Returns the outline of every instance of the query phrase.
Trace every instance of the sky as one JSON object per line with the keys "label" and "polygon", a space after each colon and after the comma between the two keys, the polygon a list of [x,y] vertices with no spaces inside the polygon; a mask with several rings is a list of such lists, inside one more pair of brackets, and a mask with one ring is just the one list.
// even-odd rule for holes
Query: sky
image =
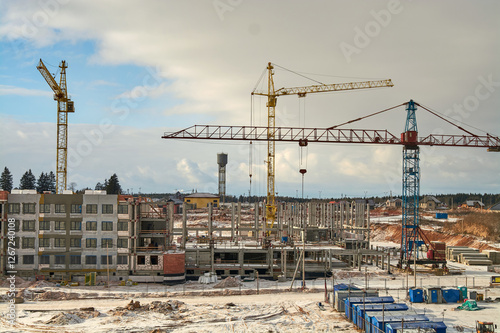
{"label": "sky", "polygon": [[[49,87],[36,68],[40,58],[58,81],[60,60],[66,60],[68,92],[75,104],[75,113],[69,115],[68,154],[68,184],[73,183],[77,189],[91,187],[116,173],[124,190],[129,193],[202,192],[216,193],[218,178],[217,153],[228,153],[226,194],[235,195],[266,195],[266,143],[238,141],[164,140],[162,134],[198,124],[227,125],[267,125],[266,98],[250,96],[253,89],[266,90],[266,76],[260,79],[269,61],[276,65],[274,79],[276,88],[391,78],[395,87],[330,93],[310,94],[306,97],[283,96],[278,99],[276,126],[328,127],[413,100],[439,113],[475,134],[500,136],[500,26],[498,1],[314,1],[254,1],[242,0],[126,1],[24,0],[0,2],[0,167],[9,167],[17,187],[23,173],[30,169],[36,175],[56,169],[56,105]],[[276,191],[279,195],[329,198],[397,195],[401,195],[402,147],[395,145],[313,144],[301,151],[297,143],[276,143]],[[478,148],[421,147],[421,194],[468,192],[479,193],[500,193],[500,155]],[[388,130],[397,136],[404,131],[406,110],[401,108],[348,125],[343,128]],[[465,133],[419,108],[417,112],[419,135]],[[302,190],[301,168],[307,169]]]}

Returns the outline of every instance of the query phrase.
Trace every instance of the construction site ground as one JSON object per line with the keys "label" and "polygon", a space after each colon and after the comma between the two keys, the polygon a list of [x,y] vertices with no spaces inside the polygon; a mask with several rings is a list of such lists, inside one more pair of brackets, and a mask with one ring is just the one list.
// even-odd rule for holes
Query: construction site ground
{"label": "construction site ground", "polygon": [[[210,284],[202,284],[192,281],[177,286],[166,286],[159,284],[141,284],[129,286],[119,286],[115,282],[110,285],[63,287],[46,281],[30,282],[19,278],[16,282],[17,296],[25,301],[16,305],[16,323],[11,326],[6,317],[8,306],[7,300],[8,284],[5,280],[0,281],[0,332],[325,332],[357,332],[354,326],[346,320],[343,313],[336,312],[325,300],[325,284],[330,291],[333,284],[352,283],[362,288],[379,290],[380,296],[391,295],[398,302],[406,302],[411,309],[428,316],[431,320],[444,321],[448,328],[447,332],[473,332],[476,320],[500,322],[500,294],[500,287],[490,286],[491,276],[500,275],[500,271],[489,271],[483,266],[468,266],[449,261],[450,270],[454,275],[437,276],[424,267],[418,267],[416,278],[391,266],[391,273],[373,265],[366,265],[358,269],[335,269],[333,278],[307,280],[303,291],[301,280],[281,282],[262,279],[246,282],[231,278]],[[477,302],[481,310],[469,312],[455,309],[460,304],[410,304],[406,297],[408,288],[429,286],[456,287],[465,285],[493,302]],[[372,246],[397,247],[398,216],[373,217],[372,232]],[[439,222],[435,225],[431,222],[424,227],[433,241],[445,238],[450,242],[464,242],[462,235],[450,235],[439,229]],[[500,248],[496,243],[485,241],[473,236],[467,236],[467,247]],[[325,304],[324,308],[318,306],[319,301]],[[390,261],[395,265],[397,256]]]}

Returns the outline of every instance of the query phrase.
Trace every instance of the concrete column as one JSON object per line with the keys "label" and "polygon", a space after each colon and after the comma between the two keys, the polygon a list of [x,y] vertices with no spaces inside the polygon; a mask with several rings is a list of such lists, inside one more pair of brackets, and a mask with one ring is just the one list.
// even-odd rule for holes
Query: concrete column
{"label": "concrete column", "polygon": [[170,202],[168,206],[167,213],[168,211],[168,235],[169,233],[168,245],[172,245],[173,243],[174,231],[173,233],[174,227],[174,202]]}
{"label": "concrete column", "polygon": [[343,241],[343,230],[346,217],[346,203],[342,202],[340,205],[340,214],[339,227],[338,229],[339,235],[338,239],[340,243]]}
{"label": "concrete column", "polygon": [[328,257],[329,261],[329,268],[331,271],[332,267],[332,256],[331,249],[328,250],[329,254],[329,259]]}
{"label": "concrete column", "polygon": [[282,241],[281,240],[283,236],[283,220],[284,214],[283,209],[283,205],[281,202],[278,206],[278,217],[277,215],[278,221],[277,219],[278,223],[277,229],[278,229],[277,235],[278,237],[278,241]]}
{"label": "concrete column", "polygon": [[234,241],[235,239],[235,202],[231,203],[231,240]]}
{"label": "concrete column", "polygon": [[254,237],[256,241],[258,241],[259,227],[259,212],[260,204],[261,203],[257,202],[255,204],[255,212],[254,219],[255,217],[254,224]]}
{"label": "concrete column", "polygon": [[212,222],[212,210],[213,208],[211,203],[209,204],[208,215],[208,232],[209,240],[212,240],[213,237],[212,232],[213,231],[212,228],[213,227]]}
{"label": "concrete column", "polygon": [[243,249],[239,249],[238,252],[238,261],[240,268],[242,274],[244,274],[244,251]]}
{"label": "concrete column", "polygon": [[362,255],[361,256],[360,251],[358,248],[357,253],[358,253],[357,256],[357,260],[358,270],[361,271]]}
{"label": "concrete column", "polygon": [[367,239],[369,245],[370,240],[370,207],[368,203],[366,206],[366,214],[365,227],[367,230]]}
{"label": "concrete column", "polygon": [[182,246],[185,250],[186,246],[188,234],[187,227],[187,214],[186,212],[187,208],[185,203],[183,203],[182,208],[182,212],[183,216],[182,217]]}
{"label": "concrete column", "polygon": [[237,209],[237,216],[236,233],[236,237],[241,236],[241,234],[239,230],[241,227],[241,202],[238,202]]}

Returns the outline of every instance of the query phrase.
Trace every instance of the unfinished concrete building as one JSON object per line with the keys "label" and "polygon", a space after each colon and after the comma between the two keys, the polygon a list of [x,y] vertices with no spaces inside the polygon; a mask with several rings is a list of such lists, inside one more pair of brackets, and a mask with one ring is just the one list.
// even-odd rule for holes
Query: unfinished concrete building
{"label": "unfinished concrete building", "polygon": [[[266,278],[290,277],[296,272],[305,271],[306,276],[323,276],[335,268],[360,265],[361,261],[383,263],[385,253],[369,250],[369,208],[366,204],[345,202],[337,203],[279,203],[277,213],[277,220],[273,228],[267,230],[263,219],[264,203],[245,204],[233,203],[217,208],[209,203],[208,207],[188,210],[186,202],[180,210],[172,200],[154,201],[146,198],[118,195],[108,195],[103,191],[87,191],[83,194],[39,194],[32,190],[23,190],[4,195],[0,201],[2,212],[2,237],[7,235],[7,218],[15,219],[19,247],[16,252],[17,268],[20,275],[27,276],[41,275],[60,279],[81,276],[86,272],[96,272],[102,275],[109,274],[112,279],[177,283],[210,272],[221,276],[258,274]],[[1,248],[2,272],[5,273],[7,244],[3,241]]]}

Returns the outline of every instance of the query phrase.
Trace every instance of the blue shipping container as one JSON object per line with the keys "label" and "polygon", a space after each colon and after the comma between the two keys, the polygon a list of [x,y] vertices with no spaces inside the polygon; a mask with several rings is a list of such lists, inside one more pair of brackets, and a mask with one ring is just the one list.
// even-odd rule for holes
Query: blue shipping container
{"label": "blue shipping container", "polygon": [[387,324],[392,323],[400,323],[403,319],[405,323],[408,322],[416,322],[429,321],[429,318],[421,314],[413,315],[402,313],[400,315],[399,313],[392,315],[386,315],[382,316],[381,313],[371,317],[369,331],[365,330],[366,333],[379,333],[378,329],[385,332]]}
{"label": "blue shipping container", "polygon": [[456,289],[442,289],[442,294],[443,300],[447,302],[448,303],[456,303],[460,302],[460,290]]}
{"label": "blue shipping container", "polygon": [[354,305],[358,304],[385,303],[393,303],[394,301],[393,297],[391,296],[384,296],[382,297],[349,297],[345,299],[345,314],[347,318],[351,321],[353,321],[353,317],[355,313],[353,307]]}
{"label": "blue shipping container", "polygon": [[334,291],[341,290],[360,290],[360,289],[351,284],[351,285],[346,284],[342,283],[334,285]]}
{"label": "blue shipping container", "polygon": [[423,290],[421,289],[415,289],[413,288],[409,290],[410,302],[415,303],[423,303]]}
{"label": "blue shipping container", "polygon": [[448,219],[448,213],[436,213],[435,218],[438,219]]}
{"label": "blue shipping container", "polygon": [[[431,328],[435,329],[436,333],[446,333],[446,329],[448,327],[443,323],[445,322],[432,322],[426,321],[428,322],[422,322],[404,323],[404,329],[413,328]],[[400,323],[391,323],[386,325],[386,333],[397,333],[399,329],[400,331],[402,328],[402,324]]]}
{"label": "blue shipping container", "polygon": [[386,304],[366,304],[365,306],[358,304],[356,306],[356,314],[355,312],[356,319],[356,323],[358,322],[361,324],[357,327],[364,329],[364,322],[368,319],[365,315],[365,312],[371,312],[376,311],[380,312],[384,311],[404,311],[408,310],[408,305],[401,303],[388,303]]}

